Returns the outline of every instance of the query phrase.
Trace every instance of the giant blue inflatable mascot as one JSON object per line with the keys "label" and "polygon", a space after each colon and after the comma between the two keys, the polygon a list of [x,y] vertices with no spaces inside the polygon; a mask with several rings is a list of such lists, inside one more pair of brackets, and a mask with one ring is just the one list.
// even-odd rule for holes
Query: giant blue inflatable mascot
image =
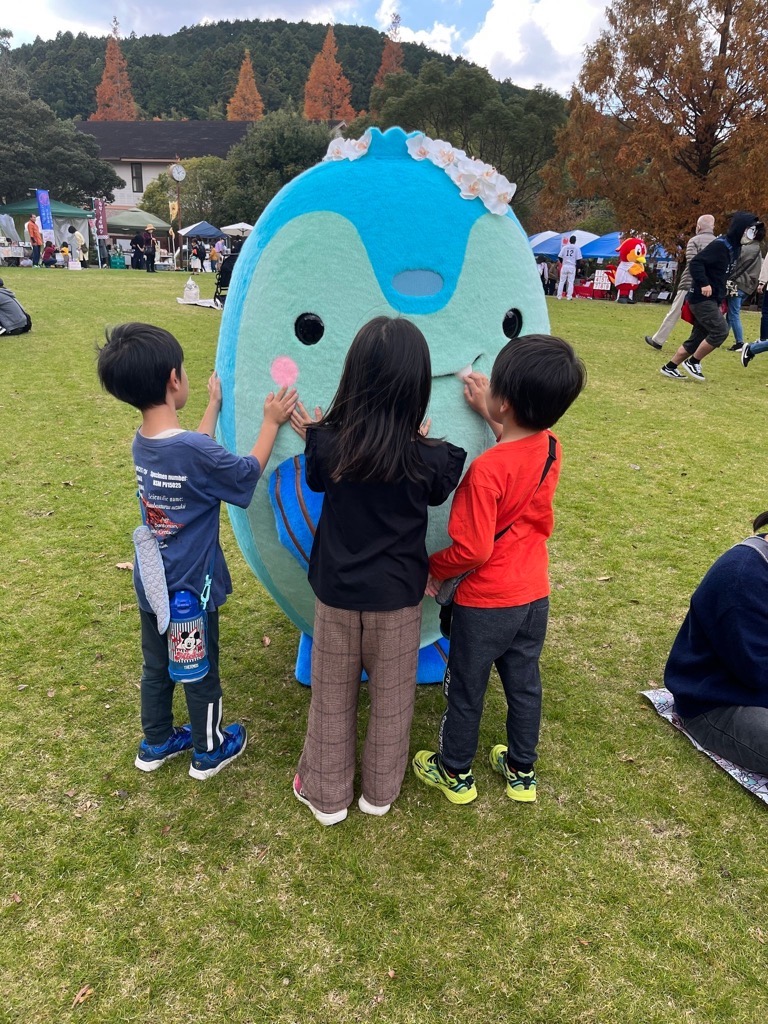
{"label": "giant blue inflatable mascot", "polygon": [[[248,451],[260,426],[264,394],[280,385],[295,385],[306,409],[327,408],[336,389],[345,355],[358,329],[374,316],[403,314],[417,324],[429,343],[432,365],[431,436],[444,437],[468,450],[467,464],[494,441],[486,423],[464,403],[461,374],[471,368],[489,375],[496,353],[520,333],[548,332],[548,319],[540,281],[526,236],[509,206],[515,187],[490,167],[446,143],[393,127],[384,133],[374,128],[358,140],[334,140],[324,161],[293,180],[268,205],[238,257],[224,311],[217,360],[224,398],[219,430],[222,442],[234,452]],[[309,491],[303,480],[303,445],[288,425],[281,429],[262,484],[248,510],[229,509],[235,535],[250,568],[302,633],[296,670],[299,681],[309,684],[314,598],[306,578],[307,562],[323,496]],[[440,636],[436,603],[430,598],[424,602],[419,682],[441,681],[448,647]],[[427,544],[430,553],[447,544],[448,505],[431,510]]]}

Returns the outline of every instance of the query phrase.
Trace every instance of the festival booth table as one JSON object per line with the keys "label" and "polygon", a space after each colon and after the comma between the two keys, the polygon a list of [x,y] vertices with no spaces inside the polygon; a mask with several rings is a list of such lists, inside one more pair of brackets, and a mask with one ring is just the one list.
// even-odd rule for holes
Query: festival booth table
{"label": "festival booth table", "polygon": [[597,270],[593,279],[575,287],[573,293],[575,297],[606,300],[610,298],[610,280],[607,274],[604,270]]}
{"label": "festival booth table", "polygon": [[0,215],[0,265],[18,265],[20,260],[31,254],[31,247],[23,245],[21,241],[13,219],[10,215]]}
{"label": "festival booth table", "polygon": [[19,265],[21,259],[31,256],[31,247],[22,243],[12,217],[8,215],[0,215],[0,265]]}
{"label": "festival booth table", "polygon": [[[57,246],[70,241],[68,229],[71,226],[81,233],[86,240],[89,238],[89,219],[94,217],[93,212],[51,199],[50,204],[54,227],[54,239]],[[31,215],[38,215],[37,198],[31,198],[0,206],[0,216],[9,216],[13,219],[19,238],[24,239],[25,225]]]}
{"label": "festival booth table", "polygon": [[[111,238],[119,244],[121,238],[129,240],[138,232],[143,232],[151,223],[157,239],[158,232],[164,235],[171,231],[171,224],[159,217],[145,210],[135,208],[131,210],[116,211],[109,215],[107,222],[107,229]],[[168,253],[168,241],[166,236],[166,247],[161,249],[155,264],[156,269],[175,270],[175,263],[173,255]],[[110,262],[113,267],[117,267],[114,254]],[[122,255],[126,252],[126,247],[119,246]]]}
{"label": "festival booth table", "polygon": [[[180,230],[178,234],[187,239],[199,239],[205,242],[212,242],[226,237],[225,232],[206,221],[202,221]],[[189,266],[189,245],[187,245],[187,263]]]}

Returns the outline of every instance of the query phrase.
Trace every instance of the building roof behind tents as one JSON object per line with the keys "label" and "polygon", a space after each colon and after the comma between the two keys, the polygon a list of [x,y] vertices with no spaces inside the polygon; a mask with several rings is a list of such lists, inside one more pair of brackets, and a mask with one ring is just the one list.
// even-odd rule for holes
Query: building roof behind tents
{"label": "building roof behind tents", "polygon": [[99,146],[101,159],[112,161],[154,161],[170,163],[176,160],[207,156],[225,157],[231,147],[242,140],[252,122],[216,120],[196,120],[192,121],[75,121],[76,130],[95,138]]}
{"label": "building roof behind tents", "polygon": [[[217,120],[161,121],[80,121],[73,122],[77,130],[96,139],[102,159],[114,162],[149,161],[169,163],[179,160],[207,156],[225,157],[232,146],[241,141],[254,122]],[[332,135],[337,136],[346,125],[345,121],[333,120],[326,122]]]}

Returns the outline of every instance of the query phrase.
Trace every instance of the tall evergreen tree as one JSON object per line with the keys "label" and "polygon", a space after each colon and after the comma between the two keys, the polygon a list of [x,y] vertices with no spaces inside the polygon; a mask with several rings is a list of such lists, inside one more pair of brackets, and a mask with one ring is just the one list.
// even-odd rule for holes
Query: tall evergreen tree
{"label": "tall evergreen tree", "polygon": [[250,52],[247,48],[241,66],[236,89],[227,106],[227,120],[234,121],[260,121],[264,115],[264,105],[256,84]]}
{"label": "tall evergreen tree", "polygon": [[136,107],[127,70],[127,64],[119,45],[118,36],[118,26],[116,18],[113,22],[113,32],[107,42],[104,71],[101,81],[96,90],[97,109],[88,120],[97,121],[129,121],[136,120]]}
{"label": "tall evergreen tree", "polygon": [[324,121],[339,119],[348,121],[353,119],[356,115],[350,101],[351,86],[336,58],[337,48],[333,28],[329,26],[322,49],[313,62],[306,82],[304,112],[306,119]]}

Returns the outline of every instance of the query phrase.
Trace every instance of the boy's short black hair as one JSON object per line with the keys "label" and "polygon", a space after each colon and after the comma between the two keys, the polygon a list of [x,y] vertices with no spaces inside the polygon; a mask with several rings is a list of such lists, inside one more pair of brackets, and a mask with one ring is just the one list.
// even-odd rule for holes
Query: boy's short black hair
{"label": "boy's short black hair", "polygon": [[569,343],[560,338],[542,334],[529,334],[510,341],[497,356],[491,373],[490,388],[495,397],[508,402],[512,408],[517,423],[524,428],[541,430],[555,425],[586,385],[586,368]]}
{"label": "boy's short black hair", "polygon": [[182,347],[173,335],[160,327],[138,322],[132,322],[119,325],[105,332],[106,344],[98,350],[97,371],[102,387],[116,398],[136,407],[141,411],[164,403],[169,378],[172,369],[181,374],[183,359]]}
{"label": "boy's short black hair", "polygon": [[576,235],[571,235],[570,238],[570,243],[575,244],[577,239],[576,236]]}

